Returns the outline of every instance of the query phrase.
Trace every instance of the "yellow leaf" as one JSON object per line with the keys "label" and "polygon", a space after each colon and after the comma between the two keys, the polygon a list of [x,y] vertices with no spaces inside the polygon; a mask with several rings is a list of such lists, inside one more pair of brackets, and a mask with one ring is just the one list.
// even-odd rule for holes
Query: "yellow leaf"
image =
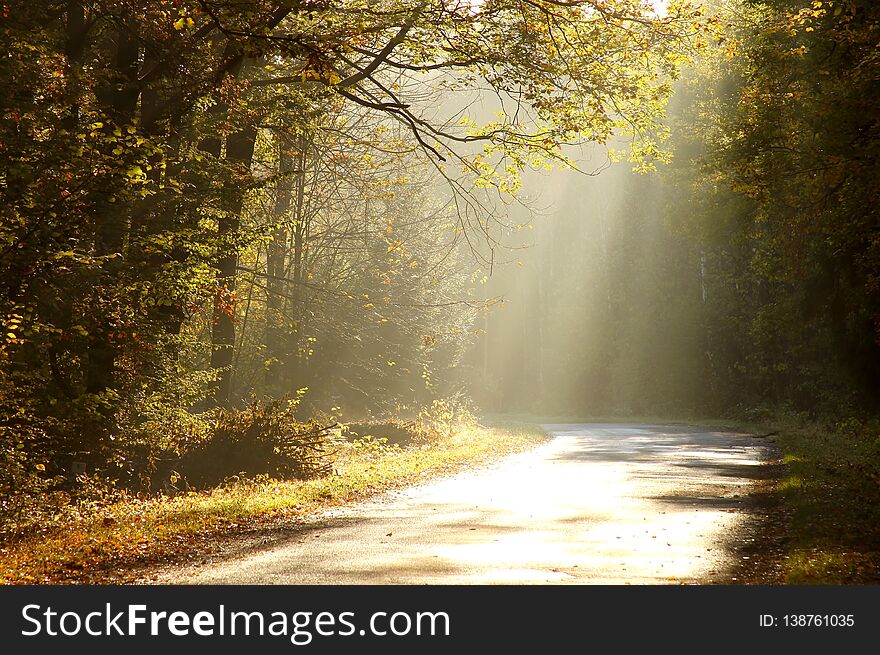
{"label": "yellow leaf", "polygon": [[127,169],[126,173],[129,179],[141,179],[145,178],[145,174],[142,168],[138,165],[133,165]]}
{"label": "yellow leaf", "polygon": [[185,17],[181,16],[177,21],[175,21],[173,25],[176,30],[181,31],[183,30],[186,24],[186,20]]}

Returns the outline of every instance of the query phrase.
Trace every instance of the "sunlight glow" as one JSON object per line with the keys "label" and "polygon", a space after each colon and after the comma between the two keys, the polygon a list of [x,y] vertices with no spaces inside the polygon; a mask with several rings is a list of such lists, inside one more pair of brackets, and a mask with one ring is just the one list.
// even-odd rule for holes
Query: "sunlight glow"
{"label": "sunlight glow", "polygon": [[[638,426],[570,425],[546,427],[555,438],[539,449],[511,457],[490,468],[455,475],[429,485],[398,492],[393,499],[366,504],[354,514],[344,509],[323,518],[332,531],[308,537],[308,548],[281,547],[205,573],[196,582],[211,582],[215,579],[243,581],[268,569],[277,571],[278,581],[291,571],[304,583],[350,582],[373,583],[544,584],[548,583],[647,584],[704,580],[732,564],[724,544],[743,522],[744,513],[733,510],[749,467],[760,462],[761,448],[746,436],[730,435],[642,430]],[[718,477],[719,469],[731,474]]]}

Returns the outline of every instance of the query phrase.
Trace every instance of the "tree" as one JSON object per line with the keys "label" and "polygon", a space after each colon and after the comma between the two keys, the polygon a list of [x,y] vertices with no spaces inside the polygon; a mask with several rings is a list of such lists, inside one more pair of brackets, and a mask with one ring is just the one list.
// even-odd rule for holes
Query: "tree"
{"label": "tree", "polygon": [[876,200],[877,91],[870,79],[876,70],[877,10],[870,2],[731,2],[730,29],[715,58],[707,58],[696,77],[691,108],[685,112],[682,126],[695,136],[685,146],[693,158],[684,164],[681,182],[697,189],[694,201],[680,210],[686,230],[699,240],[708,260],[709,340],[723,406],[780,407],[819,414],[836,414],[876,405],[878,384],[878,276]]}
{"label": "tree", "polygon": [[[279,295],[294,315],[289,367],[300,366],[317,292],[307,275],[325,275],[337,298],[394,270],[402,307],[425,310],[418,326],[445,302],[470,302],[469,298],[423,302],[435,288],[431,274],[406,280],[373,228],[384,221],[426,263],[453,262],[430,251],[431,240],[458,254],[461,244],[488,262],[493,258],[495,208],[518,190],[518,175],[526,166],[566,162],[563,145],[576,141],[606,142],[616,132],[632,140],[628,155],[645,166],[662,155],[659,117],[699,10],[673,2],[663,17],[639,0],[498,0],[478,4],[443,0],[403,2],[322,2],[194,0],[13,2],[3,4],[2,40],[8,54],[2,72],[0,273],[6,282],[0,300],[4,331],[2,376],[25,396],[6,400],[29,407],[33,420],[55,435],[52,473],[81,458],[101,467],[118,456],[122,435],[136,428],[142,406],[192,408],[195,381],[207,377],[215,405],[236,402],[234,367],[246,338],[262,339],[278,327]],[[390,143],[397,153],[417,153],[447,182],[455,217],[431,209],[426,188],[396,182],[400,171],[373,167],[366,155],[380,158]],[[270,269],[271,315],[258,336],[244,335],[240,299],[243,275],[253,283]],[[342,207],[307,210],[307,201],[328,197],[302,186],[307,180],[342,184],[349,200],[368,217],[359,251],[345,251],[357,232]],[[354,138],[365,156],[340,165],[337,145]],[[368,199],[377,185],[398,186],[408,201]],[[468,104],[491,96],[495,117],[477,117]],[[275,188],[274,207],[265,221],[250,218]],[[410,232],[400,227],[402,215],[419,206],[424,212]],[[401,336],[378,316],[377,340],[388,342]],[[334,124],[355,115],[371,128]],[[326,233],[310,232],[309,223],[323,222]],[[393,138],[368,136],[380,126]],[[294,181],[287,207],[285,182]],[[437,231],[450,222],[448,240]],[[344,236],[333,233],[342,220]]]}

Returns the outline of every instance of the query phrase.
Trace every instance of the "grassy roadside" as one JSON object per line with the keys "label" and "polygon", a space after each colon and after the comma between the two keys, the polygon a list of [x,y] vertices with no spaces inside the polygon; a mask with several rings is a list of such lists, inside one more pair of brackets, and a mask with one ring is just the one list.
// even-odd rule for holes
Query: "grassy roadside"
{"label": "grassy roadside", "polygon": [[788,532],[779,564],[783,582],[794,584],[875,584],[880,581],[880,433],[875,429],[852,421],[836,428],[780,425],[776,441],[782,452],[787,471],[776,488],[788,516]]}
{"label": "grassy roadside", "polygon": [[379,491],[400,487],[526,449],[542,442],[547,437],[539,428],[511,422],[491,427],[476,426],[462,429],[424,445],[401,448],[366,444],[340,443],[334,458],[334,475],[303,481],[282,481],[267,479],[235,481],[209,491],[185,493],[172,497],[144,498],[131,497],[104,505],[94,505],[70,512],[26,537],[0,545],[0,582],[7,584],[97,583],[127,580],[125,570],[141,569],[180,553],[197,549],[214,539],[244,532],[255,525],[265,525],[307,516],[326,508],[364,498]]}

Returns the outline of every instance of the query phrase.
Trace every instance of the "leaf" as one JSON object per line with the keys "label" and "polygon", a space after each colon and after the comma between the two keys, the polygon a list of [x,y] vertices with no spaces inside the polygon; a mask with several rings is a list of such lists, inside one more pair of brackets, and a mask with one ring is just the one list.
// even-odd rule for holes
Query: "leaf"
{"label": "leaf", "polygon": [[131,180],[143,180],[146,176],[141,166],[137,165],[131,165],[126,171],[126,176]]}

